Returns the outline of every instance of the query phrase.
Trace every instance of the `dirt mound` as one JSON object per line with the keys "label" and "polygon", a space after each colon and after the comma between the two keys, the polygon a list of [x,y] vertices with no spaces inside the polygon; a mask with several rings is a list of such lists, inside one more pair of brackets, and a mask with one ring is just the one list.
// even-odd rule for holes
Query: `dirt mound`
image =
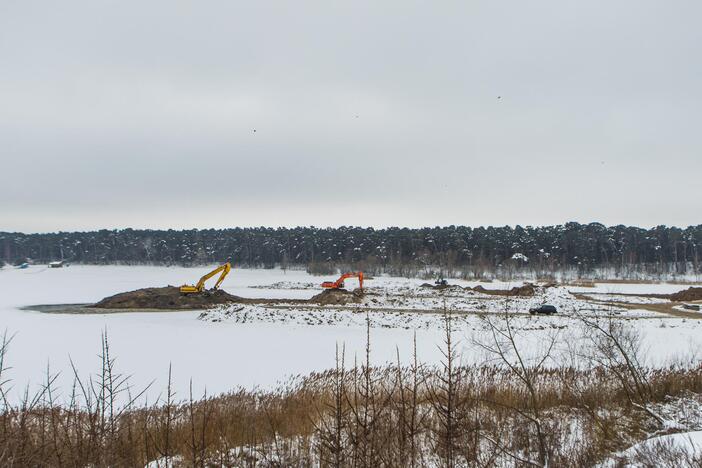
{"label": "dirt mound", "polygon": [[702,287],[691,287],[686,290],[680,291],[676,293],[669,295],[670,300],[675,301],[693,301],[702,300]]}
{"label": "dirt mound", "polygon": [[420,285],[420,287],[425,288],[436,290],[443,290],[451,288],[452,289],[460,288],[461,287],[457,285],[441,284],[436,284],[424,283]]}
{"label": "dirt mound", "polygon": [[473,288],[467,288],[477,292],[490,295],[509,296],[534,296],[536,290],[534,285],[530,283],[527,283],[520,287],[514,287],[509,290],[495,290],[491,289],[489,290],[485,288],[481,285],[476,286]]}
{"label": "dirt mound", "polygon": [[353,292],[342,289],[327,289],[311,298],[308,302],[324,305],[343,305],[351,303],[360,303],[363,296],[362,292],[358,290],[353,291]]}
{"label": "dirt mound", "polygon": [[231,295],[221,290],[212,290],[186,295],[181,294],[178,287],[169,286],[160,288],[146,288],[118,294],[105,298],[92,307],[110,309],[173,309],[192,310],[205,309],[216,305],[242,301],[239,297]]}
{"label": "dirt mound", "polygon": [[530,283],[526,283],[520,287],[513,287],[510,291],[510,295],[517,296],[534,296],[536,289],[534,285]]}

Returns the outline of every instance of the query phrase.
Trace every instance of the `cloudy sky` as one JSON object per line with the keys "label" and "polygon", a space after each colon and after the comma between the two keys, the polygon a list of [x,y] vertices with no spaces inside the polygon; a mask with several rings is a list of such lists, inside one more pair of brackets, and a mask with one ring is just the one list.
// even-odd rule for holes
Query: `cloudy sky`
{"label": "cloudy sky", "polygon": [[384,226],[550,224],[574,221],[648,226],[700,224],[700,175],[702,171],[702,1],[613,1],[308,1],[62,1],[0,0],[0,230],[43,231],[133,227],[170,228],[242,226],[343,225]]}

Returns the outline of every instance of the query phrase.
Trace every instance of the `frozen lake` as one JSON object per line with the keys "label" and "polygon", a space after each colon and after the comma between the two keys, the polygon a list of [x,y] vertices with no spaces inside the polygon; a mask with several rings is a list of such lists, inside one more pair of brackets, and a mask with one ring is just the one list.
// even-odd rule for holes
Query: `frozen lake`
{"label": "frozen lake", "polygon": [[[48,269],[42,266],[34,266],[24,270],[6,268],[0,271],[3,292],[0,296],[1,328],[14,335],[7,358],[10,369],[6,375],[12,379],[15,392],[21,391],[28,383],[33,390],[40,383],[48,363],[52,372],[61,372],[60,383],[65,395],[72,380],[69,356],[83,376],[99,371],[100,334],[107,329],[112,355],[117,358],[117,370],[131,375],[131,381],[136,390],[155,380],[151,398],[163,392],[167,381],[168,365],[172,364],[175,387],[180,397],[185,399],[190,377],[198,394],[206,388],[209,394],[223,392],[239,385],[247,387],[272,385],[285,377],[333,367],[336,343],[345,344],[349,363],[357,351],[361,355],[365,345],[365,329],[360,327],[312,327],[275,324],[215,324],[197,320],[198,312],[155,312],[88,315],[70,315],[48,314],[17,309],[25,305],[93,302],[112,294],[138,288],[195,281],[210,268],[99,266],[75,265],[62,269]],[[251,297],[292,297],[307,298],[320,291],[265,289],[247,287],[282,281],[320,282],[320,278],[310,276],[301,271],[261,270],[233,270],[222,285],[229,293]],[[373,358],[378,363],[395,359],[395,345],[399,346],[401,355],[409,357],[412,346],[412,331],[400,329],[372,329]],[[438,333],[419,332],[425,359],[434,359],[438,354],[433,346],[427,346]]]}
{"label": "frozen lake", "polygon": [[[49,364],[52,373],[60,372],[58,382],[63,396],[68,395],[72,378],[69,358],[73,360],[82,378],[99,371],[100,334],[107,329],[112,356],[117,358],[117,371],[131,375],[132,386],[139,390],[154,381],[148,396],[152,401],[165,391],[169,364],[173,365],[173,379],[178,398],[185,399],[191,377],[196,395],[220,393],[236,387],[268,387],[288,377],[333,367],[335,345],[345,344],[347,364],[352,364],[355,353],[361,359],[364,353],[366,329],[362,326],[314,326],[274,323],[214,323],[197,320],[198,312],[135,312],[115,314],[83,315],[46,314],[18,309],[26,305],[94,302],[115,293],[151,286],[177,285],[194,282],[211,268],[100,266],[76,265],[61,269],[49,269],[43,266],[35,266],[22,270],[6,267],[0,271],[0,327],[13,337],[6,363],[15,398],[28,384],[31,391],[38,388]],[[278,282],[318,283],[323,279],[295,270],[245,270],[234,269],[222,286],[232,294],[246,297],[308,298],[317,293],[320,289],[276,289],[259,287]],[[636,321],[646,337],[647,348],[659,359],[686,353],[702,344],[702,330],[699,320],[655,319]],[[401,328],[374,328],[370,330],[373,363],[395,362],[397,348],[403,360],[410,360],[414,331]],[[437,346],[442,340],[441,329],[419,329],[417,333],[419,356],[424,363],[436,363],[441,358]],[[476,351],[470,347],[470,337],[464,329],[461,333],[463,360],[478,360]],[[598,286],[598,290],[605,292],[628,292],[626,284]],[[678,285],[660,285],[648,291],[674,291],[686,288]],[[397,278],[381,278],[375,282],[424,282]],[[492,283],[489,287],[498,288],[517,284]],[[477,283],[457,282],[464,285]]]}

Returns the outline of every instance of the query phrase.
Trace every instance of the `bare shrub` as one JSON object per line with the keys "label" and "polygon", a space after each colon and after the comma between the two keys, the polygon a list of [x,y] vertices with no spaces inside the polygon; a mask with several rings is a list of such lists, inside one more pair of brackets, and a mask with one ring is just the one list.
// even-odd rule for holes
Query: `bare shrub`
{"label": "bare shrub", "polygon": [[628,452],[634,452],[620,461],[620,463],[625,461],[635,466],[645,468],[671,467],[688,468],[698,468],[702,467],[702,452],[699,446],[693,443],[690,437],[682,435],[682,443],[677,443],[670,438],[643,442]]}
{"label": "bare shrub", "polygon": [[[548,426],[543,417],[544,397],[538,377],[543,373],[545,364],[550,360],[557,340],[557,332],[549,334],[539,350],[530,357],[525,356],[518,343],[518,333],[513,326],[514,317],[509,311],[509,302],[507,302],[503,313],[496,319],[486,315],[482,318],[489,331],[487,339],[474,339],[474,343],[504,366],[520,385],[525,394],[518,405],[489,398],[483,399],[486,403],[497,405],[523,418],[532,427],[536,448],[526,447],[526,457],[519,455],[517,451],[509,448],[510,441],[503,442],[485,435],[483,436],[503,453],[520,462],[538,466],[547,466],[554,449],[553,428]],[[537,455],[534,459],[531,454],[532,450]],[[525,434],[526,440],[531,438],[529,434]]]}
{"label": "bare shrub", "polygon": [[[442,364],[437,367],[422,366],[415,349],[410,365],[397,364],[378,367],[371,366],[370,332],[367,327],[367,348],[361,362],[347,367],[344,346],[337,347],[334,369],[294,379],[271,391],[236,389],[218,396],[195,396],[191,390],[183,401],[173,392],[171,368],[167,390],[155,404],[141,400],[118,371],[105,333],[102,338],[98,372],[84,380],[74,368],[74,384],[63,393],[56,385],[56,375],[47,367],[43,384],[34,394],[26,390],[17,403],[5,396],[11,383],[6,379],[8,336],[0,347],[0,393],[3,397],[0,415],[0,461],[3,466],[143,466],[151,461],[157,466],[320,466],[324,467],[371,466],[593,466],[650,435],[640,418],[653,418],[631,403],[646,404],[649,412],[675,397],[689,398],[702,392],[702,366],[676,367],[654,370],[639,366],[636,371],[645,376],[646,399],[640,398],[630,371],[603,358],[594,367],[580,368],[553,363],[551,336],[536,350],[525,350],[518,337],[520,331],[513,316],[491,318],[487,326],[491,338],[479,343],[494,361],[481,365],[460,365],[459,341],[453,331],[456,317],[446,313]],[[632,454],[643,466],[670,465],[672,459],[681,466],[699,466],[698,455],[681,453],[676,447],[653,448]]]}

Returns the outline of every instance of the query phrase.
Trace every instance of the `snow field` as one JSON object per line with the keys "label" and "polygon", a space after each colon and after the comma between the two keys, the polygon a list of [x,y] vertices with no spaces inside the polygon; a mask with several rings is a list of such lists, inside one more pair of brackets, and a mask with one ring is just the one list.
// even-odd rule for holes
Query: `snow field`
{"label": "snow field", "polygon": [[[27,385],[31,391],[38,389],[49,367],[50,374],[58,373],[59,399],[67,398],[73,378],[70,361],[74,362],[82,379],[98,371],[101,333],[107,332],[117,371],[128,375],[134,391],[152,384],[146,394],[151,402],[165,392],[169,363],[173,368],[173,385],[177,398],[186,398],[190,379],[196,395],[221,393],[237,387],[270,387],[291,377],[333,367],[335,346],[344,346],[349,360],[364,353],[366,335],[366,316],[349,310],[285,310],[250,307],[246,320],[231,319],[217,322],[198,320],[202,312],[135,312],[115,314],[76,315],[47,314],[19,309],[34,304],[87,303],[120,292],[151,286],[178,285],[195,280],[211,268],[205,267],[93,266],[73,265],[67,268],[51,269],[38,265],[22,270],[5,267],[0,270],[0,329],[12,337],[4,377],[11,379],[10,397],[18,400]],[[442,315],[399,311],[371,316],[371,357],[374,364],[395,363],[398,349],[402,363],[411,360],[413,336],[416,332],[419,359],[428,364],[437,364],[441,358],[439,347],[443,340]],[[222,286],[230,293],[245,297],[291,298],[307,299],[320,291],[315,285],[328,278],[313,277],[300,270],[258,270],[234,269]],[[670,318],[630,320],[642,333],[651,363],[663,365],[677,356],[687,356],[702,344],[701,321]],[[558,333],[565,343],[579,332],[573,319],[562,317],[531,317],[527,315],[517,318],[515,324],[525,348],[534,349],[550,334]],[[395,298],[409,309],[442,308],[443,300],[430,295],[435,291],[418,288],[425,280],[379,277],[367,282],[371,289],[415,292],[405,299]],[[486,327],[479,316],[461,317],[456,332],[464,363],[481,362],[486,358],[471,343],[485,336]],[[522,311],[542,299],[557,303],[568,293],[564,288],[550,288],[547,298],[510,299],[510,306]],[[446,302],[469,309],[488,300],[472,295],[449,293]],[[522,283],[484,283],[486,289],[507,289]],[[479,283],[450,280],[453,285],[473,286]],[[680,290],[688,286],[668,285],[669,289]],[[629,292],[625,285],[618,285],[620,292]],[[374,298],[386,301],[383,295]]]}

